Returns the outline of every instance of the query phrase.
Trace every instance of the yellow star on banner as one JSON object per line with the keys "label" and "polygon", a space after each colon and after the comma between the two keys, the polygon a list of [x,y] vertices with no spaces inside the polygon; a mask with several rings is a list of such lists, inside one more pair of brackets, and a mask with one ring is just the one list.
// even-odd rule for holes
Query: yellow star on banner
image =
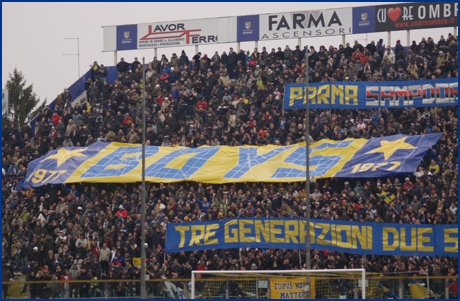
{"label": "yellow star on banner", "polygon": [[56,154],[52,155],[49,156],[42,161],[42,162],[46,160],[56,159],[57,161],[57,167],[58,167],[64,163],[64,162],[73,157],[84,157],[86,156],[80,152],[82,152],[86,150],[86,148],[82,149],[70,150],[64,149],[66,148],[62,148],[58,150]]}
{"label": "yellow star on banner", "polygon": [[412,145],[405,142],[405,141],[407,137],[405,137],[400,139],[392,141],[382,141],[380,142],[381,146],[372,150],[367,152],[366,154],[379,153],[383,153],[384,155],[384,159],[387,160],[397,151],[400,150],[406,150],[415,149],[417,148]]}

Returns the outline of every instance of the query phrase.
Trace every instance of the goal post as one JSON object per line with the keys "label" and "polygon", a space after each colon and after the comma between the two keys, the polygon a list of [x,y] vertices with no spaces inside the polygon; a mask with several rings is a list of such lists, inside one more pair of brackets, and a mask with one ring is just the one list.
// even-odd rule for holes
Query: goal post
{"label": "goal post", "polygon": [[[192,271],[190,287],[191,299],[232,299],[236,298],[263,299],[355,299],[361,298],[366,299],[382,297],[375,281],[367,281],[365,269],[330,269],[328,270],[223,270]],[[366,293],[370,290],[371,294]]]}

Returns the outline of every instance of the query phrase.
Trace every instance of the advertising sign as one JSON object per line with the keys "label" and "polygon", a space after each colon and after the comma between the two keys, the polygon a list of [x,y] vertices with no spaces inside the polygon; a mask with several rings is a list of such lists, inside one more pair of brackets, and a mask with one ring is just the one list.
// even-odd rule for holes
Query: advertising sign
{"label": "advertising sign", "polygon": [[217,35],[218,31],[218,23],[217,19],[204,19],[200,20],[191,20],[175,22],[150,23],[138,24],[138,41],[137,45],[138,49],[159,48],[164,47],[185,46],[205,44],[213,44],[217,43],[218,39]]}
{"label": "advertising sign", "polygon": [[249,41],[255,41],[259,40],[259,15],[251,15],[249,16],[241,16],[237,17],[237,40],[238,42]]}
{"label": "advertising sign", "polygon": [[296,12],[260,15],[260,41],[269,40],[303,38],[326,36],[331,36],[347,34],[352,34],[352,8],[345,8],[341,9],[336,9]]}
{"label": "advertising sign", "polygon": [[124,25],[122,26],[117,26],[116,30],[117,50],[133,50],[137,49],[137,25]]}
{"label": "advertising sign", "polygon": [[353,8],[353,34],[370,33],[375,32],[375,6],[366,6],[364,7],[357,7]]}
{"label": "advertising sign", "polygon": [[376,6],[372,5],[357,7],[317,10],[303,10],[292,12],[204,19],[112,26],[103,27],[103,51],[114,51],[159,48],[181,46],[200,45],[237,42],[274,40],[319,37],[417,29],[425,29],[457,26],[458,20],[458,2],[420,2],[418,3],[398,3]]}
{"label": "advertising sign", "polygon": [[458,15],[457,11],[458,7],[458,2],[450,2],[446,3],[438,2],[423,2],[421,3],[407,3],[376,6],[375,10],[376,28],[376,32],[404,30],[421,29],[428,29],[432,28],[457,26],[458,22]]}
{"label": "advertising sign", "polygon": [[309,282],[310,288],[310,294],[305,293],[305,287],[307,284],[305,277],[270,277],[270,298],[273,299],[315,299],[315,292],[316,294],[315,285],[315,278],[311,277]]}

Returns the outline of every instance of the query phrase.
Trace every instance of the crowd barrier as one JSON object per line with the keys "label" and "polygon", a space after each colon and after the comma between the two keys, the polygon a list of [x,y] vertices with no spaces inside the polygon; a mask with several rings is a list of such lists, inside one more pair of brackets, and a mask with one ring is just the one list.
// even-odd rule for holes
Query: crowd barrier
{"label": "crowd barrier", "polygon": [[[24,281],[2,282],[2,291],[6,286],[9,293],[7,298],[44,298],[40,296],[46,288],[51,287],[53,294],[50,298],[56,299],[61,298],[119,298],[140,297],[140,279],[118,279],[116,280],[73,280],[64,282],[60,280],[50,281]],[[147,284],[147,288],[148,298],[173,299],[190,299],[190,279],[148,279]],[[428,276],[421,275],[416,278],[427,285],[428,289],[433,292],[436,298],[441,299],[457,299],[459,296],[452,296],[447,286],[459,276]],[[389,276],[383,277],[389,289],[396,294],[397,298],[402,299],[412,299],[410,291],[410,283],[413,278],[403,275]],[[373,282],[379,282],[382,278],[378,273],[366,273],[366,286]],[[64,284],[68,284],[68,289],[64,289]],[[176,287],[184,288],[178,291]],[[25,294],[20,292],[25,290]]]}

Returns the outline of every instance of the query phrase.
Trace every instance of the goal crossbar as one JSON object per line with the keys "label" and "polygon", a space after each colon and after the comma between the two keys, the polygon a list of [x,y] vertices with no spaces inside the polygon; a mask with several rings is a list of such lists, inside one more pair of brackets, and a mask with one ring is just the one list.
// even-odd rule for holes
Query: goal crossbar
{"label": "goal crossbar", "polygon": [[201,270],[203,271],[196,270],[192,271],[191,278],[191,299],[195,299],[195,295],[196,293],[195,289],[196,277],[197,274],[257,274],[291,274],[288,276],[293,276],[297,274],[301,275],[304,274],[309,274],[304,277],[314,277],[315,274],[330,274],[337,273],[341,274],[354,273],[361,273],[362,289],[362,299],[366,299],[366,269],[326,269],[324,270],[254,270],[233,271],[223,270]]}

